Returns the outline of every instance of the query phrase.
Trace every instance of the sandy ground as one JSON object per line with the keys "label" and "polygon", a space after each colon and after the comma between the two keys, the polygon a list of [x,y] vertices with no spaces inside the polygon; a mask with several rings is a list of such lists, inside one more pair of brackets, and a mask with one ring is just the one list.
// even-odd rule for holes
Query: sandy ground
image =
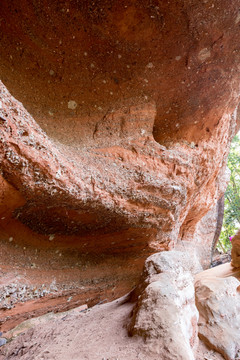
{"label": "sandy ground", "polygon": [[[56,316],[51,316],[49,320],[42,324],[36,325],[22,334],[2,348],[0,358],[2,360],[20,359],[23,360],[126,360],[161,360],[156,354],[150,354],[141,337],[129,337],[127,333],[126,326],[130,317],[133,304],[126,302],[126,296],[110,303],[99,305],[87,310],[79,312],[72,310],[66,313]],[[208,349],[200,342],[196,360],[223,360],[221,356]]]}

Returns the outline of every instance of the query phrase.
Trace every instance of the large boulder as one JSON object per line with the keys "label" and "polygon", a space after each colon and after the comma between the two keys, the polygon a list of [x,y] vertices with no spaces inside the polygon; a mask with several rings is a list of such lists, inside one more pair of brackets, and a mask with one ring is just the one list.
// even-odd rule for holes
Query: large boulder
{"label": "large boulder", "polygon": [[139,287],[139,293],[129,328],[130,334],[141,336],[145,340],[147,351],[153,354],[153,358],[157,356],[162,359],[169,360],[195,360],[194,354],[198,344],[197,326],[198,318],[198,312],[195,305],[193,278],[191,274],[191,261],[189,258],[189,266],[187,266],[185,253],[172,251],[153,255],[146,262],[142,278],[142,283]]}
{"label": "large boulder", "polygon": [[240,359],[240,281],[233,276],[224,278],[212,276],[198,279],[195,286],[196,296],[196,303],[200,316],[198,329],[200,338],[206,342],[209,346],[223,355],[226,360],[236,360]]}

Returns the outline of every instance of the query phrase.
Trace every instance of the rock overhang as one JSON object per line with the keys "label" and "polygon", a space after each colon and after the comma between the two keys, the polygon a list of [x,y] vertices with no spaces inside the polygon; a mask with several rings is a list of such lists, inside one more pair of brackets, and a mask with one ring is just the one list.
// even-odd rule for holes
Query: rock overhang
{"label": "rock overhang", "polygon": [[45,4],[23,1],[1,2],[2,19],[1,24],[2,41],[0,74],[3,81],[15,97],[20,100],[49,135],[66,144],[76,144],[80,147],[90,143],[97,123],[110,112],[134,105],[152,101],[156,104],[157,113],[154,122],[154,138],[161,143],[177,140],[185,140],[197,143],[201,138],[209,139],[211,134],[226,108],[233,111],[239,91],[239,15],[237,3],[232,1],[228,8],[223,0],[215,2],[182,1],[170,4],[163,1],[107,1],[103,0],[93,3],[89,1],[80,2],[76,1]]}
{"label": "rock overhang", "polygon": [[[139,268],[149,253],[159,250],[171,249],[179,240],[188,240],[195,244],[194,234],[197,224],[223,193],[227,182],[223,178],[228,150],[239,115],[235,110],[239,102],[239,12],[237,0],[228,5],[222,0],[215,2],[182,1],[175,3],[160,1],[102,1],[94,2],[55,2],[46,5],[33,2],[1,1],[0,8],[2,16],[0,30],[2,34],[0,76],[12,95],[1,84],[1,173],[4,183],[1,210],[5,219],[1,223],[2,237],[16,229],[13,238],[38,238],[38,245],[54,236],[54,244],[67,242],[71,246],[79,246],[85,257],[83,264],[97,260],[86,260],[89,254],[115,256],[115,265],[124,263],[123,256],[127,257],[126,264],[135,255]],[[15,195],[9,204],[9,192]],[[204,245],[211,246],[205,239]],[[18,98],[24,107],[14,99]]]}

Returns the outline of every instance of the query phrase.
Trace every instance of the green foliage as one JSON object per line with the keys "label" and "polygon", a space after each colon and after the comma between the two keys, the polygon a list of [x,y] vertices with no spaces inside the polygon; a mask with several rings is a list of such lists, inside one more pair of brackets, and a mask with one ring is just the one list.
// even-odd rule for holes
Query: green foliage
{"label": "green foliage", "polygon": [[225,208],[224,215],[223,226],[218,245],[217,246],[219,250],[223,250],[225,252],[231,248],[231,244],[229,240],[229,237],[233,236],[240,227],[240,137],[237,133],[233,140],[228,159],[228,167],[231,172],[230,180],[229,184],[225,193]]}

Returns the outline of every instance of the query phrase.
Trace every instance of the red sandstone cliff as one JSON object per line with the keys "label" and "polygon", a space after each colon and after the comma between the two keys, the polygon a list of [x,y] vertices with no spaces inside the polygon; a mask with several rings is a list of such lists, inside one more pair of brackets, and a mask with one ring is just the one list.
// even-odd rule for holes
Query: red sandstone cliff
{"label": "red sandstone cliff", "polygon": [[[1,58],[0,119],[0,225],[2,286],[10,286],[18,275],[17,285],[25,284],[32,298],[36,287],[36,298],[40,296],[42,283],[47,294],[57,291],[75,299],[72,305],[86,302],[90,304],[105,298],[109,300],[123,294],[135,285],[145,258],[158,250],[169,250],[175,246],[196,251],[204,266],[209,265],[212,236],[204,236],[205,216],[223,194],[227,184],[226,162],[229,146],[237,126],[239,97],[239,9],[237,0],[227,4],[223,0],[199,2],[195,0],[174,2],[156,1],[82,1],[40,3],[25,1],[2,1],[0,5]],[[9,308],[19,301],[11,299]],[[25,300],[29,297],[25,294],[18,297]],[[2,299],[7,299],[3,288]]]}

